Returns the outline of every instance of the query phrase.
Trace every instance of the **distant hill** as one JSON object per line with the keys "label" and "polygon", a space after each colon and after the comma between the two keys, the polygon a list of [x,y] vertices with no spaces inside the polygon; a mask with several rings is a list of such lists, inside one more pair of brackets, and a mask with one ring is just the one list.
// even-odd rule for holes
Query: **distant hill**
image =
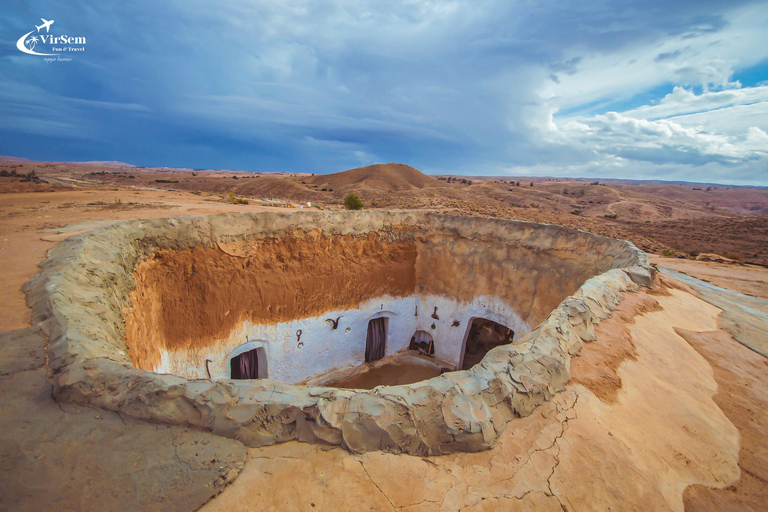
{"label": "distant hill", "polygon": [[0,162],[30,162],[30,160],[26,158],[18,157],[6,156],[0,155]]}
{"label": "distant hill", "polygon": [[381,192],[415,190],[437,187],[447,187],[446,183],[426,175],[411,166],[397,163],[388,163],[386,164],[377,164],[336,173],[305,178],[305,182],[332,189],[346,191],[346,190],[372,193]]}
{"label": "distant hill", "polygon": [[88,165],[106,167],[135,167],[134,165],[122,162],[116,161],[88,161],[84,162],[65,162],[63,163],[71,164]]}

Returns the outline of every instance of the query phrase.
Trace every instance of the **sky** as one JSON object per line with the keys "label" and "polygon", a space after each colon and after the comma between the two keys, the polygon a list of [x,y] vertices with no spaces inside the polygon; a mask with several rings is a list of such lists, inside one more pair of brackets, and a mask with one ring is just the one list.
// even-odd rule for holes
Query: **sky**
{"label": "sky", "polygon": [[[82,0],[51,1],[5,0],[0,15],[0,154],[52,161],[114,160],[148,166],[328,173],[375,163],[402,162],[432,174],[577,177],[674,180],[768,186],[768,2],[734,0],[556,1],[542,0],[316,1]],[[54,20],[49,35],[85,37],[84,51],[67,53],[68,62],[21,52],[16,43],[24,34],[46,35],[41,19]],[[34,50],[44,53],[53,46],[39,41]]]}

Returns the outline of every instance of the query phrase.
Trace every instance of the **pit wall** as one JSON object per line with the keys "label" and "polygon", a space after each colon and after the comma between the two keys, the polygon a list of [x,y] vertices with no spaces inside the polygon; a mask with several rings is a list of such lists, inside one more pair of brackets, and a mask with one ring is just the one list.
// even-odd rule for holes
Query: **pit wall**
{"label": "pit wall", "polygon": [[[370,299],[355,309],[331,311],[318,316],[272,325],[259,325],[246,321],[232,331],[228,337],[204,347],[161,352],[161,362],[152,370],[158,373],[168,373],[191,379],[206,379],[209,371],[213,381],[231,378],[229,360],[246,350],[262,348],[260,363],[260,377],[296,384],[340,368],[363,365],[368,321],[381,316],[389,318],[385,357],[408,348],[410,340],[416,330],[423,330],[431,333],[435,341],[435,357],[458,368],[461,363],[467,331],[472,319],[479,317],[495,321],[511,328],[519,337],[529,332],[531,327],[510,309],[509,305],[493,297],[477,297],[469,302],[451,300],[441,296],[427,295],[400,298],[387,296]],[[335,330],[327,319],[335,319],[341,317]],[[436,306],[439,319],[431,318]],[[299,329],[303,333],[297,338]]]}
{"label": "pit wall", "polygon": [[[251,447],[292,440],[339,445],[353,452],[380,451],[426,455],[489,449],[511,419],[528,415],[565,386],[569,379],[570,356],[579,352],[582,343],[594,339],[593,326],[617,310],[622,293],[651,285],[655,274],[645,254],[628,242],[608,239],[566,228],[495,219],[444,216],[422,212],[362,212],[346,213],[305,212],[299,213],[232,214],[123,222],[68,238],[50,250],[40,272],[23,287],[33,311],[33,322],[48,333],[47,365],[55,399],[111,410],[134,418],[198,428],[236,439]],[[130,308],[130,292],[137,286],[132,274],[139,264],[162,249],[180,250],[322,229],[329,236],[355,236],[405,227],[427,239],[430,234],[516,246],[538,254],[551,250],[579,253],[582,246],[598,252],[590,277],[571,296],[563,297],[542,322],[515,344],[493,348],[472,370],[447,373],[426,381],[404,386],[383,386],[368,391],[292,385],[269,379],[253,381],[196,380],[139,369],[132,364],[125,342],[124,311]],[[535,317],[520,316],[533,325]],[[530,312],[539,310],[532,300]]]}

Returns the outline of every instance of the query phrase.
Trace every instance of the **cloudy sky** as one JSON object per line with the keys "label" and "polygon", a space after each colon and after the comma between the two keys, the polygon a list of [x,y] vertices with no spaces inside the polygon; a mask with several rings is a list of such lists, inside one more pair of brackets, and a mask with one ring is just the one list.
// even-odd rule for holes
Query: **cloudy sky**
{"label": "cloudy sky", "polygon": [[[401,161],[429,173],[610,177],[768,185],[768,2],[731,0],[559,1],[536,0],[324,1],[69,0],[61,1],[9,0],[0,12],[0,154],[43,160],[120,160],[137,165],[326,173],[379,162]],[[72,55],[70,62],[50,62],[17,50],[17,40],[41,23],[40,17],[54,21],[50,34],[86,37],[85,52]]]}

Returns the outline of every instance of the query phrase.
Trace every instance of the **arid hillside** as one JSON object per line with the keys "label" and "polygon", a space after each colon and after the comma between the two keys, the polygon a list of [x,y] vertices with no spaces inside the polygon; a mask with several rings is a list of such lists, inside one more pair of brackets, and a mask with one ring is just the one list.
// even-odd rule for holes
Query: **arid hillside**
{"label": "arid hillside", "polygon": [[447,187],[445,183],[424,174],[411,166],[395,163],[387,163],[357,168],[338,173],[312,176],[304,181],[309,184],[345,192],[350,191],[362,196],[377,194],[416,190],[421,190],[426,188]]}
{"label": "arid hillside", "polygon": [[445,213],[518,219],[563,225],[607,236],[631,240],[641,248],[652,253],[688,257],[711,253],[739,261],[768,265],[768,188],[696,184],[609,180],[506,177],[428,176],[410,166],[394,163],[373,165],[327,175],[307,173],[295,174],[213,170],[134,167],[117,163],[67,163],[7,161],[0,164],[0,192],[46,191],[72,187],[119,190],[187,191],[211,202],[232,202],[237,199],[263,205],[307,208],[340,209],[347,194],[352,192],[362,199],[366,209],[425,209]]}

